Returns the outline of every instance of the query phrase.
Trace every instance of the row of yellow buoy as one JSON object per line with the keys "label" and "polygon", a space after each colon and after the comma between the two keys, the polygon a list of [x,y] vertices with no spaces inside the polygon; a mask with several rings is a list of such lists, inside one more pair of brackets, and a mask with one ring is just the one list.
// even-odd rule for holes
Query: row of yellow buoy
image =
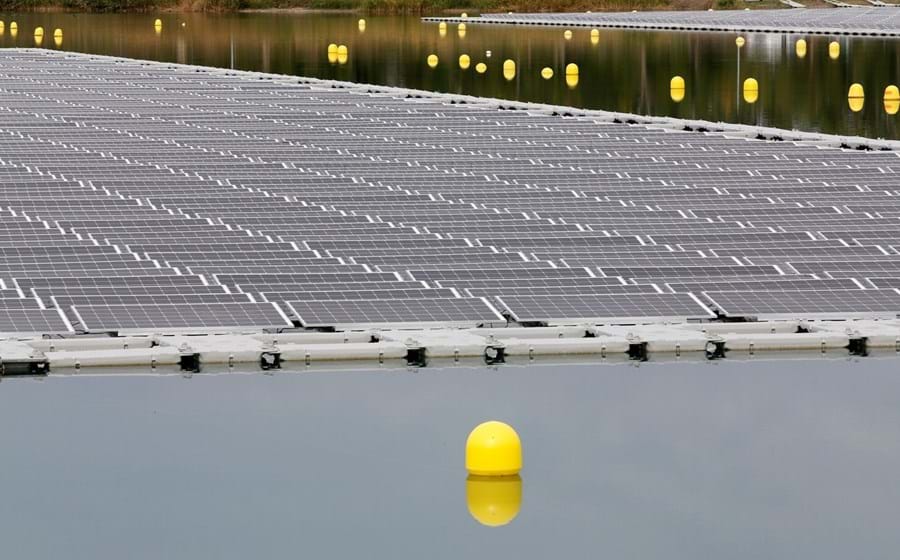
{"label": "row of yellow buoy", "polygon": [[[39,26],[34,29],[33,35],[36,47],[42,45],[45,32],[43,27]],[[63,32],[60,28],[56,28],[53,33],[53,37],[55,46],[59,47],[62,45],[63,37]],[[18,26],[17,22],[13,21],[9,23],[9,29],[10,35],[14,38],[16,38],[18,34]],[[0,35],[4,34],[6,29],[6,25],[4,21],[0,20]]]}
{"label": "row of yellow buoy", "polygon": [[[579,67],[574,63],[568,63],[565,68],[566,83],[571,87],[577,86],[579,78]],[[502,72],[505,79],[509,81],[515,79],[517,73],[517,69],[515,61],[511,59],[506,59],[502,65]],[[471,57],[467,54],[461,54],[458,58],[458,66],[463,70],[468,70],[471,66]],[[427,66],[433,69],[439,65],[439,57],[435,54],[429,54],[426,58],[426,62]],[[541,77],[547,80],[554,78],[555,73],[553,69],[549,67],[544,67],[540,72]],[[479,62],[475,67],[476,72],[480,74],[486,73],[488,68],[485,63]]]}
{"label": "row of yellow buoy", "polygon": [[[885,88],[883,99],[885,111],[890,115],[900,114],[900,88],[895,85],[890,85]],[[865,94],[864,87],[858,83],[852,83],[848,91],[848,102],[850,109],[854,112],[859,112],[864,108]],[[679,103],[685,98],[686,86],[684,78],[676,75],[670,79],[670,96],[674,102]],[[743,83],[743,97],[746,102],[752,104],[759,99],[759,82],[754,78],[746,78]]]}
{"label": "row of yellow buoy", "polygon": [[[795,44],[795,53],[798,58],[805,58],[808,52],[808,42],[804,39],[798,39]],[[839,43],[835,41],[831,41],[828,46],[828,55],[832,60],[836,60],[840,57],[841,51],[841,47]]]}
{"label": "row of yellow buoy", "polygon": [[334,64],[334,63],[345,64],[348,60],[349,51],[347,45],[338,45],[333,43],[328,45],[327,50],[327,56],[329,63]]}
{"label": "row of yellow buoy", "polygon": [[[885,112],[890,115],[896,115],[900,110],[900,89],[895,85],[890,85],[885,88],[883,96],[883,103]],[[852,83],[848,91],[848,105],[853,112],[860,112],[864,108],[865,100],[865,91],[863,85],[858,83]]]}

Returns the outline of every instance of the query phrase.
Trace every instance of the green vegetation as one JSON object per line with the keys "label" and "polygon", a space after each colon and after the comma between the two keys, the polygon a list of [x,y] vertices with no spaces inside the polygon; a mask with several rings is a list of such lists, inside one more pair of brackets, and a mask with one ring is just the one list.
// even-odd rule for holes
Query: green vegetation
{"label": "green vegetation", "polygon": [[[493,11],[545,12],[564,11],[627,11],[632,10],[673,9],[742,8],[748,5],[741,0],[0,0],[0,11],[66,11],[91,12],[194,11],[222,11],[278,9],[351,10],[373,13],[406,14],[431,14],[468,9],[473,13]],[[778,6],[776,0],[766,0],[752,4],[753,8]]]}

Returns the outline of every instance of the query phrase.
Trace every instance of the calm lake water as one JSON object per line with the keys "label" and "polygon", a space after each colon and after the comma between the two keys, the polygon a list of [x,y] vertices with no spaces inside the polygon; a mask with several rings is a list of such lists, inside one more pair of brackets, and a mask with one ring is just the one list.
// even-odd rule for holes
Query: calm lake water
{"label": "calm lake water", "polygon": [[[760,84],[758,101],[750,105],[740,95],[735,35],[710,33],[669,33],[602,30],[595,45],[587,29],[573,30],[572,40],[564,40],[563,29],[469,26],[463,38],[452,25],[442,37],[436,24],[426,24],[413,17],[368,17],[365,32],[357,28],[358,16],[350,14],[251,14],[229,15],[161,14],[162,32],[154,32],[154,15],[3,14],[4,22],[17,21],[20,33],[14,39],[8,28],[0,39],[0,46],[34,46],[33,30],[38,24],[47,30],[43,46],[55,48],[51,30],[61,28],[65,34],[58,49],[352,81],[636,113],[754,124],[853,135],[900,139],[900,115],[889,115],[882,100],[885,86],[900,83],[900,42],[893,39],[837,39],[842,49],[836,61],[829,57],[828,37],[805,37],[809,44],[804,58],[796,55],[795,36],[750,34],[741,53],[740,80],[753,76]],[[851,111],[847,97],[849,86],[856,81],[864,86],[867,95],[860,112]],[[683,101],[674,102],[669,89],[671,76],[682,75],[688,83]],[[349,52],[345,63],[329,62],[326,50],[330,43],[347,45]],[[572,61],[580,66],[579,82],[573,88],[565,82],[564,67]],[[517,77],[507,81],[501,73],[504,58],[517,61]],[[471,60],[469,70],[459,68],[458,57],[467,53]],[[539,74],[545,66],[555,70],[554,78],[545,81]],[[425,63],[429,54],[436,54],[440,61],[434,70]],[[474,70],[479,61],[488,65],[484,75]]]}
{"label": "calm lake water", "polygon": [[[535,365],[526,367],[425,369],[414,372],[321,371],[243,375],[53,377],[42,380],[4,379],[0,384],[0,452],[0,536],[5,557],[18,559],[175,558],[568,558],[683,559],[713,558],[894,559],[900,547],[900,484],[900,381],[897,358],[780,360],[655,363],[635,365]],[[483,527],[469,514],[463,463],[465,435],[478,423],[495,417],[515,425],[525,446],[519,515],[503,527]]]}

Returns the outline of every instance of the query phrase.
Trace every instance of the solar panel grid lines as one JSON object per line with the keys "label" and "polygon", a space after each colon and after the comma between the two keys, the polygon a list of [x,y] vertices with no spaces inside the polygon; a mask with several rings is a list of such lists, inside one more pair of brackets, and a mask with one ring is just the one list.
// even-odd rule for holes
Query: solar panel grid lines
{"label": "solar panel grid lines", "polygon": [[231,330],[273,328],[291,328],[293,324],[276,304],[268,302],[254,303],[194,303],[190,305],[174,304],[156,304],[76,305],[67,309],[77,320],[76,326],[86,332],[133,332],[156,332],[160,330],[175,332],[184,331]]}
{"label": "solar panel grid lines", "polygon": [[289,301],[285,304],[304,327],[330,326],[344,327],[349,326],[397,326],[430,324],[448,326],[474,327],[486,323],[505,322],[504,318],[484,298],[430,298],[375,300],[317,300]]}
{"label": "solar panel grid lines", "polygon": [[630,294],[600,295],[596,294],[573,294],[545,296],[514,296],[500,295],[495,298],[503,308],[518,322],[543,322],[551,324],[570,324],[574,321],[602,323],[613,322],[648,323],[671,321],[682,322],[691,319],[707,319],[715,317],[714,313],[704,304],[691,294],[636,293]]}
{"label": "solar panel grid lines", "polygon": [[900,313],[900,291],[893,289],[856,290],[850,289],[834,289],[829,290],[768,291],[764,292],[755,291],[703,292],[702,296],[716,309],[728,317],[748,317],[772,319],[787,318],[821,319],[876,318],[897,318]]}
{"label": "solar panel grid lines", "polygon": [[[263,89],[240,73],[225,76],[123,61],[110,73],[108,59],[89,60],[76,54],[60,65],[54,54],[3,53],[0,102],[13,109],[13,124],[33,140],[26,148],[0,139],[0,146],[20,162],[76,177],[81,185],[101,185],[90,197],[111,197],[99,205],[73,204],[82,218],[68,216],[49,191],[35,202],[19,195],[22,206],[57,220],[67,232],[86,232],[126,251],[152,256],[203,282],[218,283],[231,274],[230,290],[257,292],[288,284],[315,292],[352,293],[356,283],[402,290],[465,289],[478,279],[516,282],[521,289],[553,286],[546,272],[564,270],[564,264],[588,264],[596,275],[615,273],[612,285],[679,280],[696,283],[757,281],[795,271],[784,262],[835,263],[838,274],[864,271],[852,258],[893,251],[887,242],[856,253],[844,243],[838,251],[822,231],[846,232],[863,218],[882,219],[867,209],[889,207],[891,201],[867,187],[842,186],[848,176],[873,185],[885,178],[880,159],[791,143],[768,143],[605,122],[589,117],[561,118],[495,110],[492,106],[451,106],[438,94],[415,104],[388,94],[372,95],[352,86],[339,91],[271,82]],[[219,231],[264,233],[241,247],[212,247]],[[305,276],[312,270],[349,274],[380,269],[398,272],[390,279],[369,275],[366,280]],[[84,124],[77,135],[35,121],[33,112]],[[302,262],[266,248],[292,241]],[[706,259],[656,251],[694,246]],[[764,216],[789,217],[797,231],[784,231],[778,222]],[[154,81],[171,78],[171,88],[155,89]],[[468,195],[476,205],[448,202]],[[207,220],[187,219],[181,213],[202,214]],[[185,250],[194,234],[205,240]],[[779,266],[754,267],[752,258]],[[34,73],[34,67],[47,65],[52,72]],[[344,266],[332,259],[349,253]],[[427,281],[409,270],[428,271]],[[537,262],[520,261],[520,251]],[[570,292],[592,289],[578,284]],[[850,207],[868,210],[850,215]],[[22,100],[36,91],[39,99]],[[664,266],[670,258],[680,267]]]}

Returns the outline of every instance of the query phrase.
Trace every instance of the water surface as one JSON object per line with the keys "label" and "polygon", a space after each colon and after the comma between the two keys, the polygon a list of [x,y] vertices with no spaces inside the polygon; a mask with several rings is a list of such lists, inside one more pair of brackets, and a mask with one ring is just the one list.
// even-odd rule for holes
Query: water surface
{"label": "water surface", "polygon": [[[8,558],[227,558],[624,558],[637,559],[758,558],[889,559],[900,549],[900,484],[900,381],[896,359],[865,358],[853,362],[843,359],[646,363],[639,366],[597,364],[525,367],[425,369],[412,372],[311,372],[212,376],[53,377],[40,381],[3,379],[0,383],[0,447],[3,459],[0,480],[0,538]],[[521,510],[511,524],[495,528],[481,526],[468,514],[463,456],[465,437],[474,425],[491,417],[506,420],[517,428],[525,445]]]}
{"label": "water surface", "polygon": [[[20,28],[16,39],[6,28],[0,46],[33,46],[33,28],[39,25],[47,30],[42,46],[83,52],[325,78],[652,115],[660,115],[762,125],[841,134],[900,139],[900,115],[889,115],[882,100],[886,85],[900,83],[900,43],[896,39],[838,38],[842,51],[835,61],[828,56],[829,37],[807,37],[807,56],[798,58],[794,42],[802,36],[751,34],[741,52],[740,75],[734,34],[602,30],[595,45],[588,29],[574,29],[572,40],[564,40],[563,29],[469,25],[463,38],[452,25],[442,37],[436,23],[424,23],[413,17],[368,17],[365,31],[359,31],[356,14],[289,14],[253,13],[229,15],[178,14],[160,15],[164,26],[157,34],[152,23],[157,15],[81,14],[0,14],[7,24],[15,18]],[[860,112],[851,111],[846,95],[853,82],[862,83],[867,96]],[[740,82],[751,76],[760,83],[759,99],[751,105],[742,99]],[[670,77],[682,75],[688,84],[683,101],[673,102],[669,89]],[[327,46],[333,43],[347,45],[349,53],[345,63],[328,61]],[[564,78],[565,65],[572,61],[580,66],[579,82],[571,88]],[[501,67],[504,59],[514,59],[519,67],[515,79],[505,80]],[[55,47],[51,31],[57,27],[65,32],[60,47]],[[554,79],[544,81],[539,72],[546,66],[555,70]],[[471,60],[469,70],[459,68],[458,57],[467,53]],[[432,70],[425,62],[430,53],[439,56],[439,65]],[[479,75],[474,68],[481,61],[489,68]]]}

